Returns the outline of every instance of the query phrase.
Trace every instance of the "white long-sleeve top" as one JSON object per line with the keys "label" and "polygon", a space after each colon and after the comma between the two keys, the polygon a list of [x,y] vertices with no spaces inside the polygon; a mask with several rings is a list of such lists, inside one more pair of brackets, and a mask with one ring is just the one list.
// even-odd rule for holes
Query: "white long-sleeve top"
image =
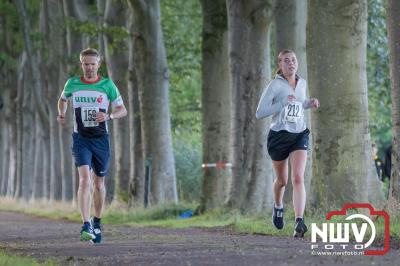
{"label": "white long-sleeve top", "polygon": [[[310,101],[306,96],[307,82],[296,74],[297,82],[295,89],[291,87],[286,79],[280,75],[278,73],[264,90],[260,99],[256,112],[256,118],[259,119],[267,117],[272,115],[272,121],[269,129],[276,131],[285,130],[292,133],[300,133],[306,129],[306,124],[304,116],[304,109],[310,108]],[[288,95],[293,95],[297,98],[292,102],[288,102]]]}

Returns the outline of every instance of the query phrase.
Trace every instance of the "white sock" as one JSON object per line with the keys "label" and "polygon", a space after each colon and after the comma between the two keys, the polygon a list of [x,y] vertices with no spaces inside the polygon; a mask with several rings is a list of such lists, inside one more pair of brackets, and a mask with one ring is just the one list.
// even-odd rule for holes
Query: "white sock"
{"label": "white sock", "polygon": [[284,208],[283,207],[283,204],[279,205],[278,206],[275,202],[274,204],[275,208],[280,209]]}

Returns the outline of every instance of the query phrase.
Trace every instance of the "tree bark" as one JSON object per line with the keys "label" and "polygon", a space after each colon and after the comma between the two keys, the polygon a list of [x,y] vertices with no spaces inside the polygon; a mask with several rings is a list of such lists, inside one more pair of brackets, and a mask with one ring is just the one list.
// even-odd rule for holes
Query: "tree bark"
{"label": "tree bark", "polygon": [[[115,186],[114,199],[126,201],[128,198],[130,167],[130,150],[126,148],[130,146],[130,133],[127,129],[129,128],[129,120],[133,118],[128,110],[128,117],[121,119],[113,120],[113,133],[115,161]],[[107,69],[109,77],[114,81],[120,92],[124,100],[128,101],[128,94],[127,81],[129,61],[127,41],[122,41],[118,47],[112,35],[108,33],[104,35],[105,58],[106,58]],[[128,15],[127,2],[121,1],[107,1],[104,16],[104,27],[121,27],[126,28],[127,26]]]}
{"label": "tree bark", "polygon": [[[49,138],[49,116],[44,99],[43,92],[44,85],[42,79],[41,70],[41,63],[39,55],[34,48],[34,45],[30,37],[32,30],[30,19],[27,14],[24,1],[20,0],[16,0],[15,3],[17,9],[20,25],[22,31],[24,47],[27,54],[27,66],[33,82],[32,82],[35,107],[39,115],[38,117],[43,131],[43,144],[45,152],[50,152]],[[49,189],[49,182],[46,181],[49,174],[50,165],[48,160],[45,160],[48,154],[44,154],[44,160],[47,164],[43,163],[44,170],[46,175],[42,177],[46,180],[44,181],[43,195],[47,198]],[[13,150],[11,145],[10,153],[13,157]]]}
{"label": "tree bark", "polygon": [[46,46],[47,53],[44,53],[44,66],[46,70],[44,76],[45,82],[45,86],[47,90],[47,106],[49,106],[50,152],[50,200],[62,200],[62,182],[62,177],[67,178],[61,174],[61,167],[60,154],[61,152],[59,134],[59,125],[56,118],[58,113],[57,106],[57,101],[61,92],[60,83],[60,64],[62,57],[64,43],[62,27],[64,20],[63,15],[62,2],[55,0],[43,0],[43,10],[41,20],[41,27],[47,44],[51,44],[51,48]]}
{"label": "tree bark", "polygon": [[17,172],[17,139],[16,124],[15,122],[11,122],[8,129],[9,143],[10,143],[9,150],[9,155],[8,159],[9,163],[8,171],[7,175],[8,179],[7,183],[6,196],[10,197],[14,197],[15,195],[16,186]]}
{"label": "tree bark", "polygon": [[23,135],[22,126],[23,120],[22,107],[22,103],[24,95],[24,75],[26,58],[25,53],[22,53],[20,57],[18,69],[17,81],[16,92],[17,92],[16,97],[13,103],[15,106],[15,112],[13,115],[13,119],[15,119],[15,131],[16,145],[15,149],[16,153],[15,158],[16,156],[16,164],[15,168],[16,172],[15,179],[15,186],[14,197],[18,199],[22,197],[22,185],[23,181],[22,170],[23,166],[22,159],[23,150],[22,143]]}
{"label": "tree bark", "polygon": [[[144,181],[145,175],[144,160],[143,139],[141,133],[142,132],[141,119],[139,96],[139,88],[137,75],[135,67],[137,63],[135,57],[136,52],[135,49],[134,39],[132,37],[129,41],[129,61],[128,84],[129,108],[131,115],[131,119],[129,119],[130,141],[130,150],[131,168],[129,184],[129,205],[135,207],[139,207],[144,205]],[[135,29],[132,18],[130,21],[130,34],[132,35]]]}
{"label": "tree bark", "polygon": [[[5,128],[6,130],[5,123],[1,110],[2,108],[0,108],[0,152],[2,155],[2,157],[0,159],[0,196],[3,196],[3,192],[2,194],[3,188],[3,184],[5,177],[4,173],[3,175],[4,164],[4,160],[3,158],[7,156],[6,149]],[[0,106],[2,107],[3,102],[2,99],[3,98],[0,98]]]}
{"label": "tree bark", "polygon": [[129,0],[133,9],[134,27],[133,40],[137,57],[136,71],[138,79],[139,89],[139,94],[142,124],[142,133],[144,149],[144,158],[148,159],[152,159],[151,194],[153,203],[178,202],[176,183],[175,163],[172,150],[172,141],[170,121],[169,102],[168,97],[169,91],[168,70],[166,58],[166,53],[163,41],[163,36],[161,28],[159,0],[151,0],[147,1],[135,0]]}
{"label": "tree bark", "polygon": [[[203,13],[202,52],[202,111],[203,163],[231,162],[230,149],[230,121],[231,95],[229,85],[228,35],[226,0],[201,0]],[[220,169],[216,168],[206,168],[203,175],[202,193],[201,200],[201,212],[213,209],[224,205],[227,199],[229,183],[231,176],[231,171],[229,167]]]}
{"label": "tree bark", "polygon": [[9,179],[10,157],[10,139],[9,130],[11,126],[10,114],[11,114],[10,107],[11,109],[11,95],[10,97],[11,91],[7,89],[4,93],[4,105],[2,127],[4,146],[3,151],[4,151],[2,159],[3,170],[2,173],[3,178],[1,183],[1,187],[0,194],[4,196],[8,195],[7,194],[7,191]]}
{"label": "tree bark", "polygon": [[[307,36],[307,56],[309,69],[308,73],[310,93],[319,99],[321,107],[318,111],[313,113],[312,130],[314,134],[313,173],[312,188],[314,197],[312,203],[319,208],[328,209],[339,207],[348,202],[366,202],[368,198],[368,188],[372,183],[374,179],[378,182],[376,175],[371,177],[371,144],[368,123],[368,108],[366,66],[367,7],[367,0],[355,0],[319,1],[311,0],[309,6]],[[376,189],[373,193],[378,197],[380,190]],[[375,204],[378,199],[368,201]]]}
{"label": "tree bark", "polygon": [[42,90],[43,86],[41,77],[39,69],[40,63],[39,59],[38,54],[34,53],[33,44],[30,38],[31,30],[31,23],[28,15],[27,15],[24,1],[20,0],[14,0],[17,8],[18,16],[20,21],[20,25],[22,32],[25,50],[26,50],[28,59],[27,61],[28,67],[32,76],[36,106],[37,110],[40,115],[40,119],[43,126],[44,127],[48,125],[49,119],[48,113],[46,107],[43,103],[43,97]]}
{"label": "tree bark", "polygon": [[45,174],[45,166],[46,158],[45,160],[46,155],[44,152],[44,147],[43,143],[42,130],[40,126],[36,123],[39,121],[39,116],[36,112],[34,120],[35,122],[35,131],[33,135],[35,136],[34,147],[35,152],[34,157],[34,162],[32,186],[32,195],[31,200],[39,199],[43,199],[47,197],[45,187],[45,183],[47,179]]}
{"label": "tree bark", "polygon": [[389,195],[390,199],[391,199],[398,203],[400,202],[400,125],[400,68],[399,64],[400,60],[400,22],[398,18],[400,10],[400,2],[393,0],[387,0],[387,14],[388,36],[390,71],[391,84],[392,112],[392,123],[393,127],[392,132],[393,136],[392,141],[392,158],[391,175]]}
{"label": "tree bark", "polygon": [[258,101],[262,91],[270,77],[269,52],[268,46],[269,42],[269,30],[274,8],[274,1],[239,1],[227,0],[229,32],[230,79],[232,92],[232,108],[231,137],[233,152],[232,184],[229,196],[228,206],[236,208],[259,212],[269,204],[272,198],[271,189],[271,162],[266,158],[267,120],[256,121],[255,112]]}
{"label": "tree bark", "polygon": [[21,161],[21,195],[24,200],[29,200],[32,194],[33,166],[33,162],[32,158],[34,158],[35,145],[33,145],[35,136],[32,132],[34,132],[35,128],[34,120],[35,114],[34,105],[31,100],[33,95],[32,94],[33,88],[30,86],[31,82],[26,65],[26,54],[25,51],[22,55],[21,64],[21,72],[20,70],[21,77],[20,86],[22,91],[21,100]]}

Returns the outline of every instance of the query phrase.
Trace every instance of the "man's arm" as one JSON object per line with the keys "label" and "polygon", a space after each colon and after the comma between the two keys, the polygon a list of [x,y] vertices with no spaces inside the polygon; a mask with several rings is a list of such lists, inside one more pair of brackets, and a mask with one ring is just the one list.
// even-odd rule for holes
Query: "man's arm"
{"label": "man's arm", "polygon": [[67,108],[67,100],[66,100],[61,96],[58,101],[58,113],[57,120],[60,124],[64,124],[65,122],[65,116]]}
{"label": "man's arm", "polygon": [[96,120],[98,122],[103,122],[107,120],[111,120],[121,118],[127,115],[127,111],[124,105],[124,104],[118,106],[112,107],[112,112],[109,114],[108,114],[101,112],[97,113]]}
{"label": "man's arm", "polygon": [[122,105],[113,107],[112,110],[111,114],[109,116],[110,120],[115,119],[121,118],[127,115],[127,110],[124,105]]}

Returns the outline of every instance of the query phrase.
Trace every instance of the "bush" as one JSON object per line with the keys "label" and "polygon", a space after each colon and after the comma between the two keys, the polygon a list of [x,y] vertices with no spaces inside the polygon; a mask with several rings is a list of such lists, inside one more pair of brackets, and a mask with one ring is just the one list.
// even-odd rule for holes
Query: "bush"
{"label": "bush", "polygon": [[201,194],[202,171],[201,168],[202,158],[200,137],[195,135],[179,134],[175,134],[174,149],[175,160],[176,168],[177,184],[179,199],[188,202],[199,202]]}

